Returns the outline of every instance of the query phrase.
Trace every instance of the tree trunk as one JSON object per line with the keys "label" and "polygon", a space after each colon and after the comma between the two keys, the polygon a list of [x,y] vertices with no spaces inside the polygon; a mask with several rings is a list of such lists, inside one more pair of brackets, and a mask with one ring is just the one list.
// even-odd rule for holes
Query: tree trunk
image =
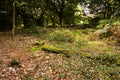
{"label": "tree trunk", "polygon": [[15,30],[15,0],[13,0],[13,21],[12,34],[12,40],[14,40]]}

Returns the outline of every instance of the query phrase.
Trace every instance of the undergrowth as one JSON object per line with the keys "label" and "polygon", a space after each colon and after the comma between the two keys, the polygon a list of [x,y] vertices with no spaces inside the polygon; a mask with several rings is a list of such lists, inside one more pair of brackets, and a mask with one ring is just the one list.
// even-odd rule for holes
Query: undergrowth
{"label": "undergrowth", "polygon": [[[119,51],[120,53],[120,47],[115,45],[116,44],[108,45],[105,39],[89,40],[88,36],[89,32],[93,32],[95,30],[83,30],[57,29],[50,29],[45,28],[40,30],[40,32],[38,31],[40,34],[35,34],[37,35],[36,38],[40,38],[40,41],[33,43],[30,47],[30,49],[35,56],[36,53],[36,57],[32,57],[32,59],[27,59],[33,61],[35,71],[30,71],[26,74],[24,74],[23,79],[34,80],[33,74],[38,73],[40,73],[36,75],[38,80],[43,79],[53,80],[55,78],[51,78],[54,76],[57,80],[66,79],[71,80],[71,79],[75,80],[79,79],[84,80],[119,80],[120,78],[120,56]],[[15,67],[13,66],[18,66],[22,64],[19,61],[13,60],[10,62],[10,66]],[[45,67],[45,70],[41,70],[44,69]],[[94,35],[93,38],[95,37]],[[42,35],[42,39],[41,37]]]}

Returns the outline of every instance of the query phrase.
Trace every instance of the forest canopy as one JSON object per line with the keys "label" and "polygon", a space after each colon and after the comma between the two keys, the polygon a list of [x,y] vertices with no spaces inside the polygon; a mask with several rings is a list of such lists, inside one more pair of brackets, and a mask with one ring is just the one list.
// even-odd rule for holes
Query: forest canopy
{"label": "forest canopy", "polygon": [[[12,14],[13,10],[13,2],[14,0],[1,0],[0,3],[0,30],[7,30],[11,29],[13,18],[12,16],[15,16],[16,21],[15,22],[16,25],[23,24],[24,26],[24,28],[28,28],[31,26],[36,25],[40,26],[65,27],[65,26],[68,27],[72,26],[73,27],[76,25],[85,25],[87,24],[87,27],[91,27],[90,25],[97,25],[97,22],[95,23],[90,22],[93,21],[98,21],[101,19],[108,19],[115,18],[120,16],[120,1],[118,0],[81,0],[15,0],[15,10],[15,15]],[[86,26],[82,26],[85,27],[86,27]]]}

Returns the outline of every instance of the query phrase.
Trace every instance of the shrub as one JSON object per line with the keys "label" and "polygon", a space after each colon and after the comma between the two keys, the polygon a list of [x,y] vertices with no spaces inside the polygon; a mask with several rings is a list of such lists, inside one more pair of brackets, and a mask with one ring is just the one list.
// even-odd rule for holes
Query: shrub
{"label": "shrub", "polygon": [[120,65],[119,59],[120,61],[120,55],[119,54],[117,55],[104,54],[101,55],[96,58],[96,60],[99,60],[101,64],[102,63],[104,65],[109,65],[107,66],[116,65]]}
{"label": "shrub", "polygon": [[96,28],[101,29],[106,25],[108,24],[112,26],[113,25],[120,25],[119,20],[120,22],[120,17],[112,19],[104,19],[99,21],[99,25],[96,26]]}
{"label": "shrub", "polygon": [[73,33],[68,30],[63,30],[65,31],[61,30],[63,31],[59,30],[56,30],[56,31],[50,34],[49,37],[50,40],[62,42],[73,42],[74,41],[74,37]]}
{"label": "shrub", "polygon": [[84,34],[87,34],[91,32],[94,32],[94,30],[89,28],[88,29],[82,30],[83,35]]}
{"label": "shrub", "polygon": [[99,29],[94,32],[89,33],[89,38],[90,40],[94,40],[101,39],[105,37],[109,37],[111,34],[111,28],[114,26],[112,26],[108,24],[109,25],[104,25],[106,26],[102,29]]}
{"label": "shrub", "polygon": [[75,42],[76,46],[80,47],[81,46],[85,45],[86,42],[87,44],[87,39],[86,41],[84,37],[83,39],[83,36],[81,36],[77,35],[76,38]]}

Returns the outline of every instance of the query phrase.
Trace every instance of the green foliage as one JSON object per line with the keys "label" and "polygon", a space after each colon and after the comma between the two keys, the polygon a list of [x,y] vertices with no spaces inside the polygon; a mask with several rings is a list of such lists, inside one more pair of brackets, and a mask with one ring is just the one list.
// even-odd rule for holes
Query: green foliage
{"label": "green foliage", "polygon": [[120,17],[116,18],[110,19],[104,19],[99,21],[99,24],[95,27],[98,29],[104,28],[104,26],[109,25],[110,26],[114,25],[118,25],[119,27],[120,23],[119,25]]}
{"label": "green foliage", "polygon": [[[117,65],[120,66],[120,55],[118,54],[118,55],[111,55],[111,54],[106,53],[99,56],[98,57],[96,57],[96,60],[100,61],[100,63],[102,63],[103,65],[108,65],[108,66]],[[111,64],[113,64],[111,65]]]}
{"label": "green foliage", "polygon": [[[84,2],[88,7],[91,11],[91,13],[99,15],[103,15],[100,17],[106,18],[110,18],[108,19],[119,16],[120,12],[120,11],[118,11],[120,8],[117,7],[120,6],[120,1],[116,0],[103,0],[105,1],[101,0],[98,1],[94,0],[85,0],[85,2]],[[89,5],[88,6],[88,4],[89,4]]]}
{"label": "green foliage", "polygon": [[[79,47],[80,47],[86,44],[87,42],[88,41],[84,40],[84,38],[78,35],[76,36],[75,45]],[[84,37],[85,37],[85,36],[84,35]]]}
{"label": "green foliage", "polygon": [[97,61],[103,65],[112,66],[120,66],[120,55],[119,54],[115,54],[103,53],[105,54],[101,54],[96,56],[90,56],[90,55],[86,57],[91,59]]}
{"label": "green foliage", "polygon": [[85,34],[89,34],[90,32],[94,32],[94,29],[87,28],[87,29],[82,30],[82,33]]}
{"label": "green foliage", "polygon": [[94,32],[100,35],[99,36],[100,38],[109,37],[113,36],[117,43],[117,40],[119,45],[119,30],[120,22],[120,18],[118,17],[119,18],[109,19],[100,20],[99,25],[95,28],[99,29]]}
{"label": "green foliage", "polygon": [[85,41],[81,40],[80,38],[79,40],[77,40],[75,44],[79,47],[85,44]]}
{"label": "green foliage", "polygon": [[101,19],[99,23],[102,24],[113,24],[115,22],[120,20],[119,16],[118,18],[110,19],[106,19],[102,20]]}
{"label": "green foliage", "polygon": [[61,42],[73,42],[75,38],[74,37],[73,33],[71,31],[67,30],[57,30],[49,35],[50,40]]}
{"label": "green foliage", "polygon": [[73,24],[75,19],[74,15],[76,11],[77,3],[80,1],[75,0],[77,1],[65,0],[67,1],[63,0],[59,1],[60,0],[51,0],[53,1],[49,0],[47,1],[45,1],[47,9],[51,16],[56,16],[58,18],[57,21],[62,28],[64,24],[67,25]]}
{"label": "green foliage", "polygon": [[38,36],[43,35],[44,32],[44,35],[47,31],[47,29],[46,28],[42,28],[38,26],[34,25],[34,26],[29,27],[31,28],[24,29],[24,28],[16,30],[16,34],[17,32],[24,35],[28,34],[26,35],[32,35],[33,34],[38,35],[40,35]]}

